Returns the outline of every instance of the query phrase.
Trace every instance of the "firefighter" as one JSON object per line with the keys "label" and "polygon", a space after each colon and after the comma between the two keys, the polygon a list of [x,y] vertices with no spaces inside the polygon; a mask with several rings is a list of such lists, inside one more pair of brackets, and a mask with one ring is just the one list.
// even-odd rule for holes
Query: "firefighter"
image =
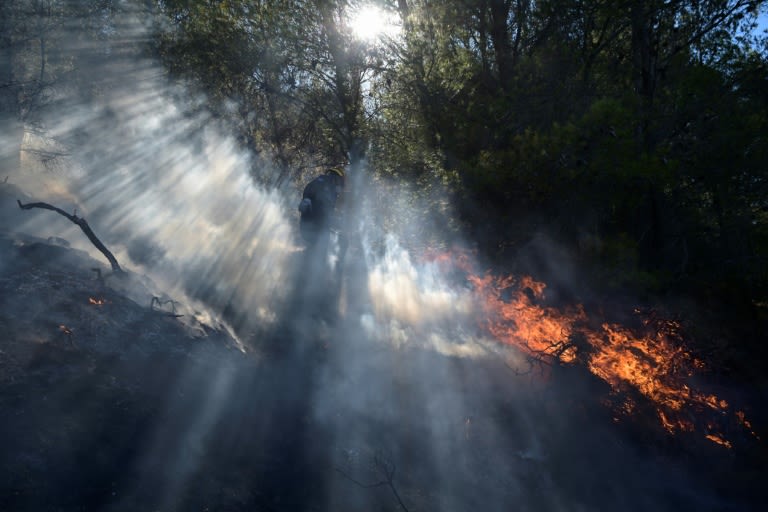
{"label": "firefighter", "polygon": [[332,167],[322,175],[313,179],[305,186],[298,209],[301,215],[299,228],[304,241],[305,249],[298,273],[300,277],[296,306],[327,323],[333,323],[338,316],[342,282],[342,271],[344,255],[346,250],[346,239],[340,231],[341,224],[337,210],[337,203],[344,189],[345,175],[342,167]]}
{"label": "firefighter", "polygon": [[308,183],[304,189],[301,201],[298,208],[301,214],[300,225],[301,234],[308,248],[320,247],[326,243],[332,229],[339,227],[336,212],[336,204],[344,188],[345,178],[344,170],[340,167],[332,167],[324,174],[317,177]]}

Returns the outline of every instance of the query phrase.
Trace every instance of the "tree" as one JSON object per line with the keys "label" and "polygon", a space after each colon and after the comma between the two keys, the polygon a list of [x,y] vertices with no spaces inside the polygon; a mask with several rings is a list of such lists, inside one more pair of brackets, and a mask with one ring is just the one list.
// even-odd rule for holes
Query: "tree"
{"label": "tree", "polygon": [[[363,42],[354,40],[346,24],[354,2],[309,0],[289,2],[258,2],[233,1],[217,4],[201,1],[165,2],[161,8],[174,30],[160,34],[160,51],[173,71],[195,79],[213,99],[218,115],[230,119],[238,129],[245,144],[257,153],[262,153],[279,164],[278,183],[290,176],[295,178],[302,169],[360,160],[367,146],[364,124],[363,87],[377,62]],[[235,113],[225,107],[233,101],[240,107]]]}

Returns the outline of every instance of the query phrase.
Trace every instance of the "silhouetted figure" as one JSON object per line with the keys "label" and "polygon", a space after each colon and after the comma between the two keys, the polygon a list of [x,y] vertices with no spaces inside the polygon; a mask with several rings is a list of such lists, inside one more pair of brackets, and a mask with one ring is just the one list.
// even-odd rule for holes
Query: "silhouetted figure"
{"label": "silhouetted figure", "polygon": [[300,227],[301,234],[308,249],[326,246],[330,232],[336,223],[336,204],[344,187],[345,178],[343,169],[336,167],[330,169],[324,174],[314,179],[307,184],[303,192],[302,199],[299,205],[299,210],[301,214]]}
{"label": "silhouetted figure", "polygon": [[340,231],[342,226],[337,210],[337,204],[345,185],[344,170],[335,166],[311,181],[305,186],[299,208],[301,214],[300,231],[306,247],[300,269],[296,304],[300,310],[311,316],[333,321],[338,313],[338,305],[340,296],[342,264],[346,248],[346,239]]}

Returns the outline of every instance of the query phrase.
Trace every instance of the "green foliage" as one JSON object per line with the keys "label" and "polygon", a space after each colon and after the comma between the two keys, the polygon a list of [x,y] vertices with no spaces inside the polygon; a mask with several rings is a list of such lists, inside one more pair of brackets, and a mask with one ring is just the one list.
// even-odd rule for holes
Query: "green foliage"
{"label": "green foliage", "polygon": [[279,170],[277,183],[289,178],[301,179],[304,171],[341,163],[351,158],[360,158],[366,147],[368,127],[363,124],[365,109],[363,98],[364,83],[376,75],[381,58],[380,51],[352,38],[344,28],[351,6],[347,3],[316,0],[284,2],[252,2],[241,0],[215,2],[187,0],[166,2],[161,5],[166,22],[158,34],[158,50],[173,73],[199,84],[210,100],[208,107],[219,117],[230,122],[244,145],[262,157],[275,163]]}
{"label": "green foliage", "polygon": [[[457,205],[450,223],[467,228],[489,252],[523,243],[538,229],[554,232],[613,283],[659,290],[672,285],[701,289],[716,281],[764,302],[768,293],[768,175],[768,43],[745,32],[766,3],[742,1],[624,2],[553,0],[538,2],[423,0],[377,3],[402,19],[402,33],[374,40],[356,40],[348,26],[351,14],[363,1],[326,0],[252,1],[164,0],[154,4],[157,23],[154,49],[176,79],[182,78],[199,86],[208,100],[202,106],[230,125],[245,147],[280,170],[274,181],[301,180],[322,166],[367,157],[375,178],[414,186],[409,198],[424,211],[443,211],[446,196]],[[57,82],[97,96],[99,87],[88,82],[85,62],[58,48],[64,20],[75,20],[94,60],[111,44],[109,33],[123,2],[50,2],[50,11],[23,10],[42,2],[5,3],[0,10],[0,44],[13,58],[0,58],[0,75],[10,82],[0,93],[2,104],[28,116],[52,97]]]}

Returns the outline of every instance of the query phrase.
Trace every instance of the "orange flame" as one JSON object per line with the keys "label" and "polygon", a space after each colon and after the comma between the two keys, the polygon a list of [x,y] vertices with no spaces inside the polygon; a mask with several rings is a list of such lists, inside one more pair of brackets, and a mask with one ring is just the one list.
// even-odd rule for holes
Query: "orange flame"
{"label": "orange flame", "polygon": [[750,432],[755,438],[759,440],[761,438],[757,434],[753,429],[751,423],[747,420],[743,411],[737,411],[735,414],[740,424]]}
{"label": "orange flame", "polygon": [[[697,404],[716,410],[725,410],[728,406],[727,402],[713,395],[707,395],[693,390],[683,381],[693,375],[693,368],[698,366],[689,352],[681,345],[674,341],[668,332],[659,331],[654,335],[637,336],[628,329],[618,325],[603,324],[600,332],[582,331],[594,350],[587,363],[590,370],[596,375],[610,384],[614,390],[620,390],[625,386],[631,386],[653,402],[664,406],[673,411],[679,411],[687,405]],[[675,324],[673,328],[678,329],[679,325]],[[668,424],[662,420],[666,428]]]}
{"label": "orange flame", "polygon": [[489,275],[482,277],[469,274],[468,279],[473,285],[476,292],[483,297],[483,307],[488,315],[485,321],[486,327],[493,336],[503,342],[517,346],[529,354],[554,357],[563,362],[573,362],[576,357],[575,348],[568,343],[575,323],[586,318],[581,307],[573,312],[571,316],[566,316],[552,308],[545,307],[534,303],[537,299],[542,299],[545,285],[525,276],[518,282],[513,277],[495,278]]}
{"label": "orange flame", "polygon": [[[615,394],[625,394],[628,390],[638,393],[654,404],[661,426],[670,433],[696,431],[695,415],[707,410],[723,414],[729,409],[728,402],[716,396],[691,389],[689,379],[705,365],[684,346],[680,323],[670,320],[660,320],[651,315],[641,319],[646,332],[640,333],[618,324],[602,323],[600,328],[590,327],[589,318],[581,304],[561,310],[543,304],[546,285],[530,277],[496,276],[486,273],[482,276],[474,273],[468,257],[462,253],[456,254],[436,255],[431,259],[445,265],[451,263],[465,272],[480,302],[483,315],[480,324],[497,340],[516,347],[526,354],[542,360],[565,364],[582,363],[595,375],[608,383]],[[728,448],[733,445],[712,425],[707,425],[704,438]],[[617,411],[620,416],[630,416],[637,405],[627,397]],[[750,432],[752,427],[741,412],[736,412],[739,422]],[[577,338],[586,340],[582,346],[577,343]],[[643,315],[643,311],[636,309],[634,314]]]}
{"label": "orange flame", "polygon": [[705,437],[709,440],[717,444],[719,444],[726,447],[727,448],[732,448],[732,444],[727,440],[722,437],[719,436],[714,434],[706,434]]}

